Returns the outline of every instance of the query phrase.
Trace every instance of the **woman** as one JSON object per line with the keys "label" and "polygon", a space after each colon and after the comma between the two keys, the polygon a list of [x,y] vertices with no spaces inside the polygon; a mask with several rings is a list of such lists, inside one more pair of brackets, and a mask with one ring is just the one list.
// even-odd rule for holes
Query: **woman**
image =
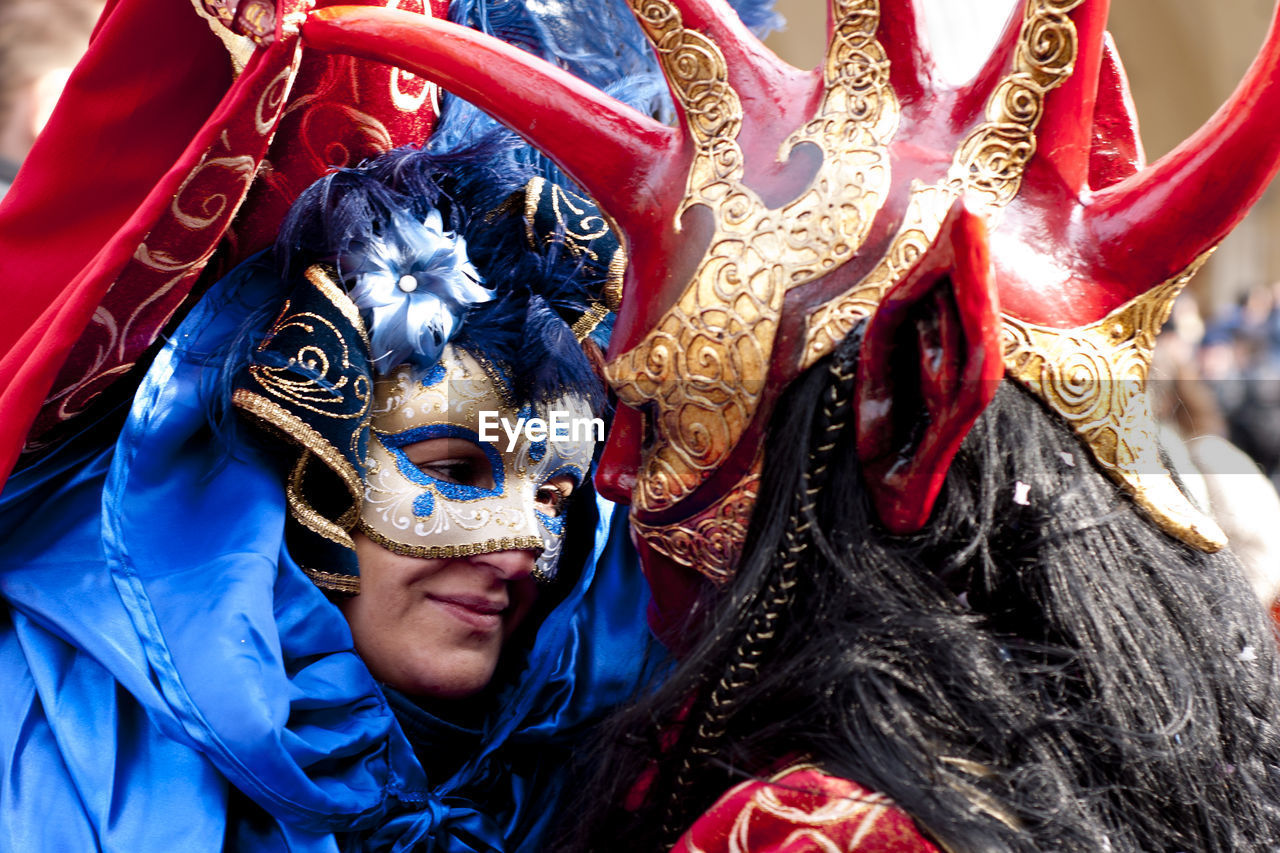
{"label": "woman", "polygon": [[589,318],[576,328],[584,339],[602,315],[581,283],[607,284],[614,251],[581,229],[546,227],[564,193],[528,179],[509,151],[492,146],[444,159],[397,151],[366,169],[334,174],[303,195],[281,234],[281,269],[264,256],[248,262],[210,290],[151,365],[117,440],[104,448],[100,429],[81,436],[12,480],[0,508],[5,544],[3,583],[10,619],[0,637],[0,666],[16,689],[0,700],[5,776],[1,849],[376,850],[435,844],[442,850],[535,850],[560,790],[560,767],[577,730],[631,687],[643,656],[636,575],[595,576],[601,563],[618,561],[617,545],[605,543],[610,511],[585,488],[593,440],[516,435],[496,445],[478,440],[482,413],[510,424],[562,410],[589,421],[600,400],[587,359],[560,312]]}

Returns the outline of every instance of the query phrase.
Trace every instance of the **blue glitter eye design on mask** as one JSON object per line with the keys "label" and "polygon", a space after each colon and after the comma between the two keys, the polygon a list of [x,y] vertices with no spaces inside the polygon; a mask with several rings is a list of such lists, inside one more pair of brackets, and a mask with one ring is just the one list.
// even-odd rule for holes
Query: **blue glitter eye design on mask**
{"label": "blue glitter eye design on mask", "polygon": [[[481,442],[475,432],[450,424],[434,424],[417,427],[392,435],[381,436],[381,440],[394,460],[398,470],[408,480],[427,489],[413,500],[414,513],[419,517],[429,517],[435,508],[433,490],[445,499],[456,501],[468,501],[501,496],[505,488],[505,474],[500,456],[491,445]],[[403,448],[418,442],[438,438],[458,438],[467,440],[481,449],[488,461],[495,486],[490,489],[438,479],[423,471],[409,459]]]}

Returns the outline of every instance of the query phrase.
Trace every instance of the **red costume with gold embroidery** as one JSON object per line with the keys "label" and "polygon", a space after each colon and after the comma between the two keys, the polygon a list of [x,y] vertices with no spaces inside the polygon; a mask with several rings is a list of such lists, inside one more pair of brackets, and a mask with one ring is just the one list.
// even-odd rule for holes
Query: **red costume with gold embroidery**
{"label": "red costume with gold embroidery", "polygon": [[[0,384],[5,418],[0,421],[0,474],[7,474],[23,445],[34,451],[74,431],[131,392],[127,378],[173,316],[189,306],[205,287],[246,257],[272,244],[282,218],[297,194],[333,166],[353,165],[397,145],[425,142],[434,121],[434,87],[399,70],[303,47],[298,26],[315,4],[312,0],[111,0],[50,121],[0,209],[0,275],[6,283],[7,309],[0,323]],[[448,0],[405,0],[391,5],[413,15],[445,15]]]}
{"label": "red costume with gold embroidery", "polygon": [[837,850],[848,853],[936,853],[937,848],[922,836],[909,818],[886,798],[851,781],[834,777],[809,766],[797,766],[772,777],[744,782],[725,793],[677,842],[672,853],[801,853]]}

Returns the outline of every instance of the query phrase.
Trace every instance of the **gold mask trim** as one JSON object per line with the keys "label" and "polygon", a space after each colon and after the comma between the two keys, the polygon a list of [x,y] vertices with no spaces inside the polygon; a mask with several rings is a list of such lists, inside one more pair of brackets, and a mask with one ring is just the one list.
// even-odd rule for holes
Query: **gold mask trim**
{"label": "gold mask trim", "polygon": [[[277,404],[246,389],[237,389],[232,396],[234,406],[250,413],[278,430],[287,437],[320,459],[342,479],[357,506],[363,501],[364,487],[360,475],[323,436],[307,424]],[[299,518],[304,524],[306,520]]]}
{"label": "gold mask trim", "polygon": [[329,519],[314,509],[306,499],[303,483],[308,463],[311,458],[310,452],[304,452],[300,457],[291,474],[286,491],[287,503],[291,513],[297,521],[321,536],[341,546],[354,550],[354,543],[348,531],[352,528],[358,519],[359,503],[353,502],[348,510],[335,521]]}
{"label": "gold mask trim", "polygon": [[1024,169],[1036,150],[1035,131],[1043,115],[1044,97],[1073,74],[1078,45],[1077,30],[1067,14],[1085,0],[1028,0],[1011,73],[1004,77],[987,101],[985,121],[972,130],[955,151],[947,176],[936,185],[913,184],[904,220],[888,251],[875,268],[856,285],[814,311],[808,319],[802,368],[807,368],[829,353],[861,320],[873,314],[887,290],[907,274],[940,233],[943,220],[956,198],[967,191],[989,216],[995,215],[1019,193]]}
{"label": "gold mask trim", "polygon": [[1215,522],[1195,507],[1178,487],[1159,457],[1157,434],[1147,391],[1147,382],[1155,340],[1185,284],[1208,256],[1204,255],[1182,274],[1125,304],[1095,323],[1072,329],[1053,329],[1004,316],[1004,358],[1007,374],[1026,387],[1071,426],[1098,464],[1163,531],[1203,551],[1214,552],[1226,546],[1226,536]]}
{"label": "gold mask trim", "polygon": [[433,546],[421,546],[409,545],[394,541],[384,536],[361,519],[359,526],[360,531],[376,544],[403,556],[426,559],[449,559],[472,556],[510,550],[535,550],[541,553],[545,548],[544,540],[539,536],[525,536],[493,538],[480,542],[455,545]]}
{"label": "gold mask trim", "polygon": [[570,330],[580,345],[610,313],[610,309],[601,303],[592,302],[587,311],[574,322]]}
{"label": "gold mask trim", "polygon": [[751,471],[726,494],[710,506],[681,523],[672,525],[649,525],[632,518],[631,523],[636,532],[655,550],[682,565],[693,568],[718,584],[730,579],[736,564],[737,549],[745,539],[751,516],[758,495],[762,457],[758,457]]}
{"label": "gold mask trim", "polygon": [[356,331],[366,348],[370,348],[369,336],[359,310],[343,288],[338,283],[336,269],[328,265],[316,264],[307,268],[304,273],[305,278],[323,294],[340,312]]}
{"label": "gold mask trim", "polygon": [[628,261],[626,250],[620,246],[614,253],[609,265],[607,282],[603,292],[605,303],[611,312],[617,312],[621,306],[624,289],[624,280]]}
{"label": "gold mask trim", "polygon": [[693,205],[706,206],[715,221],[710,245],[685,291],[644,340],[606,366],[606,375],[622,403],[648,412],[654,440],[643,457],[633,504],[644,513],[666,510],[691,494],[729,457],[759,408],[786,292],[834,270],[858,252],[889,190],[889,145],[901,113],[889,82],[887,56],[875,38],[880,16],[878,0],[831,0],[834,34],[824,64],[825,96],[816,116],[784,141],[777,156],[784,161],[797,144],[815,144],[824,156],[819,174],[797,199],[773,211],[744,182],[743,153],[738,141],[744,110],[728,79],[727,65],[720,49],[703,34],[683,27],[680,14],[668,0],[629,0],[657,54],[687,120],[695,150],[685,196],[675,222]]}

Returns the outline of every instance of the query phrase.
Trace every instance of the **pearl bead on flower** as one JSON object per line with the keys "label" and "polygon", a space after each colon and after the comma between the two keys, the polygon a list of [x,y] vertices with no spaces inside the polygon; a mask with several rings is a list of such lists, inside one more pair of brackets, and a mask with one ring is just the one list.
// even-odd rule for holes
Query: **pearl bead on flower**
{"label": "pearl bead on flower", "polygon": [[399,289],[406,293],[412,293],[417,289],[418,283],[415,277],[410,274],[406,274],[399,279],[398,284]]}

